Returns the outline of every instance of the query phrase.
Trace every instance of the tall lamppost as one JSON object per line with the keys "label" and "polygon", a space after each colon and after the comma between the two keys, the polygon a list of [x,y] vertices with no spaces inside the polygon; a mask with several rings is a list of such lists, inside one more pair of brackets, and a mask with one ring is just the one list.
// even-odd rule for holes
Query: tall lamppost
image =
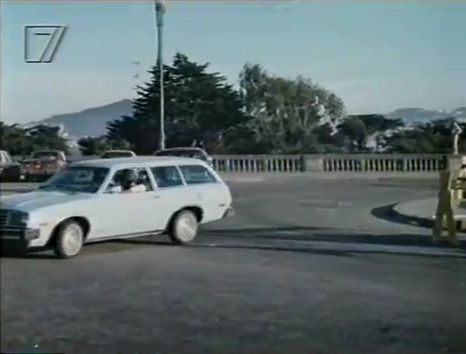
{"label": "tall lamppost", "polygon": [[157,59],[159,71],[159,78],[160,100],[160,127],[159,138],[160,136],[159,144],[160,150],[165,149],[165,139],[164,116],[164,79],[163,56],[163,18],[165,11],[165,0],[154,0],[155,14],[156,18],[157,32]]}

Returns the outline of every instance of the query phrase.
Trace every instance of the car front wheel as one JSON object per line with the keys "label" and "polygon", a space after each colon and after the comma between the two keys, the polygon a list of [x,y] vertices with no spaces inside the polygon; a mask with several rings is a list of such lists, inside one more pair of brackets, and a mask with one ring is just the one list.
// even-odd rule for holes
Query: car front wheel
{"label": "car front wheel", "polygon": [[198,231],[198,221],[196,215],[192,211],[188,210],[184,210],[176,214],[170,226],[168,234],[170,238],[174,243],[182,245],[187,244],[194,240],[197,235]]}
{"label": "car front wheel", "polygon": [[75,221],[69,221],[62,224],[59,228],[56,241],[55,252],[56,255],[61,258],[70,258],[76,256],[80,252],[83,245],[84,239],[84,233],[82,228],[80,224]]}

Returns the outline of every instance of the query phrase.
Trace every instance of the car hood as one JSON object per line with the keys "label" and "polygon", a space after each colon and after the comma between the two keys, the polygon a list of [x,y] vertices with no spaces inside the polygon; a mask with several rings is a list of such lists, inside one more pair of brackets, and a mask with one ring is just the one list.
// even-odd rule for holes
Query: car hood
{"label": "car hood", "polygon": [[23,193],[15,194],[1,197],[0,204],[1,209],[12,209],[26,212],[30,212],[35,210],[52,206],[56,206],[73,201],[81,200],[91,198],[91,195],[82,193],[52,191],[51,191],[35,191]]}

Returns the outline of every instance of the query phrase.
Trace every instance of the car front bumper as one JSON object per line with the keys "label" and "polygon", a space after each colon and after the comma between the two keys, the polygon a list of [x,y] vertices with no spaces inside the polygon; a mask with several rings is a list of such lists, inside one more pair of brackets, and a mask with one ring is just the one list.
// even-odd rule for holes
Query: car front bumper
{"label": "car front bumper", "polygon": [[39,238],[40,236],[40,229],[32,228],[23,228],[2,226],[0,232],[0,237],[2,248],[5,246],[12,245],[21,246],[25,248],[29,246],[30,242]]}

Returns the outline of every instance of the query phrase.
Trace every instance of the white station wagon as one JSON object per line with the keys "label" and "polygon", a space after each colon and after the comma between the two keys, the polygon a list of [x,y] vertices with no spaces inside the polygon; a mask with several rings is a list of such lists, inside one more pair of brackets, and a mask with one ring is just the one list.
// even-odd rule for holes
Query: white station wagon
{"label": "white station wagon", "polygon": [[197,159],[168,157],[133,157],[129,158],[101,159],[74,163],[55,175],[37,189],[30,192],[5,196],[0,199],[0,222],[2,243],[13,242],[27,249],[42,248],[53,248],[58,256],[64,258],[73,257],[79,253],[84,243],[119,238],[135,237],[151,234],[167,233],[175,244],[187,244],[195,238],[198,232],[198,225],[218,220],[233,214],[232,197],[229,189],[216,172],[205,163]]}

